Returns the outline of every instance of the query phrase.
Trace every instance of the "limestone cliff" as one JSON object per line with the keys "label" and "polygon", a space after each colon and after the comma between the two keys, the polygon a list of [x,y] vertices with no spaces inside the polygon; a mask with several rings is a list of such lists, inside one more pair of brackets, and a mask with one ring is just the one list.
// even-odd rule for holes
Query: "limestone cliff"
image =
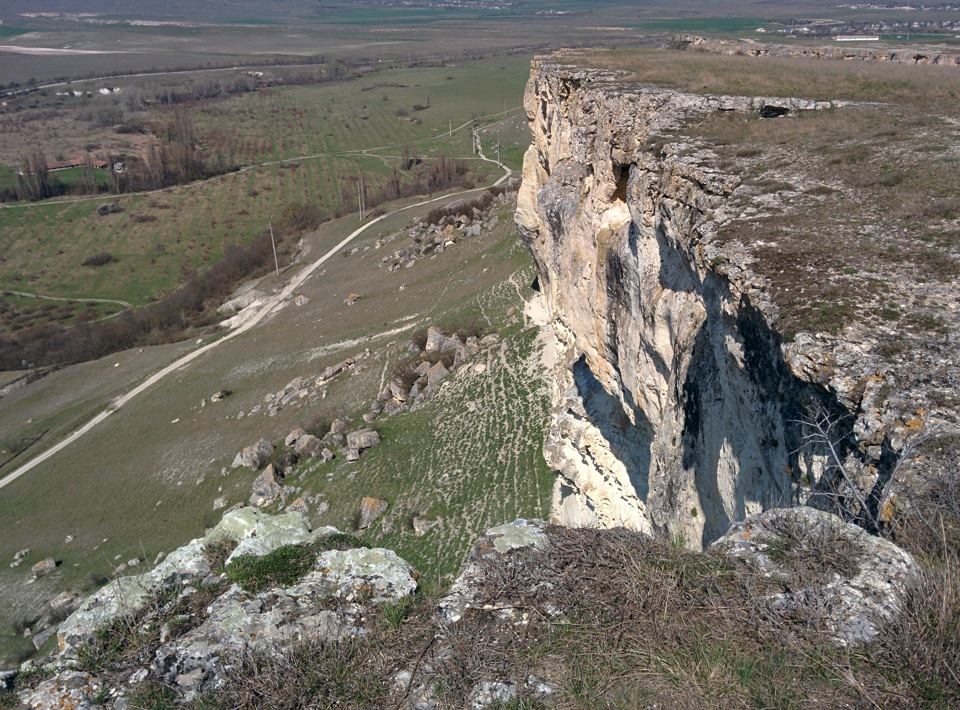
{"label": "limestone cliff", "polygon": [[707,545],[725,532],[731,522],[773,506],[795,503],[799,478],[811,463],[798,455],[802,434],[796,422],[813,401],[830,410],[840,406],[835,394],[818,382],[822,373],[794,373],[764,306],[763,286],[747,272],[718,271],[710,242],[717,229],[716,215],[739,181],[698,161],[696,146],[660,145],[654,138],[705,111],[756,111],[770,104],[789,111],[822,109],[830,105],[802,100],[693,95],[671,90],[620,83],[615,73],[564,66],[556,56],[535,61],[524,101],[534,140],[526,155],[516,221],[536,260],[541,288],[557,343],[553,420],[545,447],[547,461],[561,473],[561,490],[554,514],[560,522],[577,525],[624,525],[662,536],[682,535],[690,546]]}

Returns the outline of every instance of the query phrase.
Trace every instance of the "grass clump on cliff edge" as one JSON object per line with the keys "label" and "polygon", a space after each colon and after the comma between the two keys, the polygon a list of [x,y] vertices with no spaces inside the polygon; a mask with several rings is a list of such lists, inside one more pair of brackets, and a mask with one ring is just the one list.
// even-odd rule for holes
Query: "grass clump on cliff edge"
{"label": "grass clump on cliff edge", "polygon": [[228,580],[238,584],[249,593],[257,593],[271,587],[286,587],[296,583],[313,568],[318,554],[328,550],[345,550],[370,546],[352,535],[341,533],[335,533],[308,544],[294,544],[282,546],[265,555],[259,556],[248,554],[240,555],[227,565],[225,570]]}
{"label": "grass clump on cliff edge", "polygon": [[256,593],[273,586],[285,587],[297,583],[314,565],[316,554],[306,545],[283,545],[267,555],[259,556],[246,554],[238,556],[226,568],[227,579],[238,584],[248,593]]}

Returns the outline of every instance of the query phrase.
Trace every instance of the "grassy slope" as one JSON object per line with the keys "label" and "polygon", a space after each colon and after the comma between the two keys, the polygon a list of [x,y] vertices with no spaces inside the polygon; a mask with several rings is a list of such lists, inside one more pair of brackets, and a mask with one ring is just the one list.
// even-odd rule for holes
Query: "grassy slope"
{"label": "grassy slope", "polygon": [[[545,516],[549,504],[550,476],[539,454],[545,410],[545,385],[532,374],[533,332],[504,324],[508,310],[518,308],[532,276],[527,254],[516,242],[507,206],[494,233],[460,243],[437,257],[390,275],[377,267],[382,252],[372,247],[377,234],[361,239],[358,254],[333,261],[302,289],[311,302],[301,309],[291,305],[256,331],[234,341],[144,394],[67,451],[2,491],[0,512],[5,534],[0,542],[0,559],[10,559],[19,548],[33,548],[21,567],[0,570],[4,628],[62,589],[88,585],[91,574],[103,574],[124,559],[153,556],[185,542],[220,516],[211,509],[212,498],[225,494],[231,503],[247,500],[254,473],[242,469],[220,476],[239,448],[263,436],[278,441],[293,427],[347,413],[356,419],[380,388],[382,375],[405,355],[410,332],[416,327],[479,315],[491,330],[501,330],[504,343],[480,356],[490,368],[484,376],[465,370],[426,408],[384,423],[384,443],[354,466],[338,460],[296,482],[307,493],[323,493],[330,504],[329,512],[314,521],[349,527],[363,495],[382,495],[392,502],[395,528],[385,539],[434,576],[448,575],[459,565],[467,544],[483,526],[509,516]],[[72,368],[37,382],[36,401],[24,391],[5,405],[4,425],[13,428],[25,412],[34,412],[34,424],[57,425],[59,419],[92,411],[101,396],[123,388],[111,385],[112,370],[129,379],[143,357],[172,358],[172,348],[128,353],[85,366],[90,389],[51,413],[42,403],[62,392]],[[247,413],[296,376],[315,377],[324,367],[368,348],[373,352],[363,373],[331,383],[327,399],[315,395],[282,409],[276,417]],[[355,218],[327,224],[308,241],[312,254],[320,253],[353,226]],[[422,539],[413,536],[408,519],[416,511],[442,516],[446,521]],[[63,562],[56,573],[25,587],[30,563],[51,555]],[[201,407],[200,400],[222,386],[235,393],[223,403]],[[350,308],[342,300],[352,290],[365,296]],[[474,415],[463,415],[468,398],[479,405]],[[383,238],[400,226],[400,219],[384,225]],[[486,504],[493,489],[503,492],[496,505]],[[5,634],[3,648],[24,641]],[[271,289],[276,277],[268,277],[262,287]]]}
{"label": "grassy slope", "polygon": [[[0,247],[4,253],[0,274],[0,287],[61,296],[117,298],[139,304],[154,300],[180,283],[188,271],[201,269],[220,256],[227,242],[246,242],[267,227],[267,221],[293,202],[317,202],[329,213],[340,206],[337,173],[344,175],[348,193],[361,170],[374,188],[399,161],[405,142],[420,155],[471,155],[468,130],[446,137],[451,120],[456,127],[478,116],[501,111],[505,98],[510,109],[518,107],[529,58],[508,56],[465,66],[382,72],[361,80],[320,86],[286,87],[195,106],[191,111],[205,143],[213,149],[231,147],[236,160],[249,165],[313,155],[293,169],[274,165],[148,196],[122,196],[116,200],[126,211],[101,218],[94,210],[109,196],[73,202],[14,206],[0,210]],[[106,250],[120,260],[102,269],[76,268],[85,257]],[[422,126],[395,116],[401,106],[422,122]],[[481,176],[491,174],[489,164],[471,163]],[[383,87],[363,90],[381,82],[404,84],[407,88]],[[427,104],[429,94],[430,109],[412,113],[413,103]],[[355,153],[372,148],[385,159]],[[151,222],[136,222],[136,216],[154,218]]]}

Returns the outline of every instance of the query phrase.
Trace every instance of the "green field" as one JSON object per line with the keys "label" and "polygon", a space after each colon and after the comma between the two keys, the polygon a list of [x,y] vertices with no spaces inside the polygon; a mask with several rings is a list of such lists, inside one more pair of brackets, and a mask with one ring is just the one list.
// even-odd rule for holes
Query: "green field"
{"label": "green field", "polygon": [[[472,159],[469,129],[462,126],[476,118],[481,125],[503,117],[504,103],[512,116],[520,104],[529,58],[520,56],[482,61],[466,66],[386,71],[353,81],[312,86],[280,87],[197,105],[190,111],[205,149],[229,152],[234,160],[253,168],[180,188],[172,188],[148,195],[90,198],[0,207],[0,287],[58,296],[110,298],[142,304],[155,300],[221,256],[227,243],[247,243],[294,202],[316,204],[326,213],[356,210],[356,189],[362,175],[369,195],[383,187],[404,153],[430,159],[442,155],[466,159],[477,185],[498,172],[495,165]],[[514,128],[503,136],[505,162],[518,169],[526,136]],[[107,251],[118,261],[100,268],[78,267],[87,256]],[[124,212],[100,217],[96,207],[114,200]],[[486,132],[483,140],[488,157],[494,154],[495,133]],[[164,113],[153,111],[147,118],[162,118]],[[414,112],[414,104],[430,106]]]}
{"label": "green field", "polygon": [[[453,324],[477,316],[485,332],[499,332],[501,342],[485,349],[474,361],[486,365],[485,373],[466,365],[424,409],[377,422],[385,441],[354,465],[338,459],[320,468],[305,466],[289,480],[304,495],[320,494],[330,508],[313,516],[314,523],[351,529],[357,505],[364,495],[384,496],[391,504],[392,529],[366,531],[369,542],[394,546],[431,579],[447,579],[458,568],[471,540],[483,527],[515,516],[547,516],[553,479],[540,453],[548,400],[534,331],[525,327],[519,311],[533,277],[528,253],[516,240],[509,203],[500,208],[497,228],[394,274],[378,268],[380,254],[409,239],[403,230],[414,214],[395,217],[358,242],[355,255],[336,258],[303,288],[309,307],[288,306],[272,320],[149,390],[70,449],[68,460],[53,459],[2,491],[0,513],[6,533],[0,544],[0,560],[27,546],[33,550],[21,567],[0,570],[4,625],[31,615],[36,603],[64,588],[87,588],[121,559],[147,558],[180,545],[220,517],[210,503],[222,494],[232,503],[247,500],[254,473],[241,468],[220,476],[238,449],[263,436],[277,442],[292,428],[339,416],[351,416],[355,426],[381,385],[381,378],[406,356],[411,333],[430,324]],[[141,375],[193,346],[183,344],[127,352],[57,372],[17,393],[0,410],[0,441],[15,441],[50,429],[53,440],[80,423]],[[326,365],[372,350],[361,371],[333,380],[324,399],[315,395],[284,408],[274,418],[253,410],[295,376],[315,377]],[[320,254],[353,226],[349,219],[326,224],[306,241],[312,253]],[[63,562],[55,573],[26,588],[21,584],[34,560],[47,554]],[[418,512],[444,521],[424,537],[415,536],[409,520]],[[201,407],[199,401],[220,387],[234,392],[226,401]],[[3,634],[0,649],[9,654],[30,641]],[[343,297],[352,290],[364,294],[356,306],[343,305]],[[260,287],[270,290],[278,281],[269,275]],[[389,241],[378,251],[377,239]]]}

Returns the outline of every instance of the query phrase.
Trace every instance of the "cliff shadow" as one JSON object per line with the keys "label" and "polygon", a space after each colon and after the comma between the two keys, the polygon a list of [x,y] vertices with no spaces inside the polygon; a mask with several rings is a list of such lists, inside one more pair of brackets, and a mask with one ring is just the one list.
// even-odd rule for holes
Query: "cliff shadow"
{"label": "cliff shadow", "polygon": [[586,363],[585,357],[581,356],[573,366],[574,380],[590,422],[597,427],[610,446],[611,452],[626,468],[629,479],[639,499],[646,503],[649,492],[649,474],[651,463],[651,446],[654,436],[654,429],[644,413],[631,401],[623,401],[607,392]]}
{"label": "cliff shadow", "polygon": [[[731,317],[722,304],[732,297],[723,277],[709,274],[702,287],[708,315],[697,335],[682,386],[683,430],[683,467],[694,470],[694,481],[705,519],[702,538],[704,548],[726,532],[731,523],[746,516],[748,501],[766,508],[796,504],[792,483],[801,476],[800,454],[804,447],[802,421],[812,405],[833,412],[846,411],[822,386],[800,380],[788,368],[781,351],[782,339],[744,295]],[[722,469],[733,470],[732,458],[738,471],[732,485],[723,490],[721,483]]]}

